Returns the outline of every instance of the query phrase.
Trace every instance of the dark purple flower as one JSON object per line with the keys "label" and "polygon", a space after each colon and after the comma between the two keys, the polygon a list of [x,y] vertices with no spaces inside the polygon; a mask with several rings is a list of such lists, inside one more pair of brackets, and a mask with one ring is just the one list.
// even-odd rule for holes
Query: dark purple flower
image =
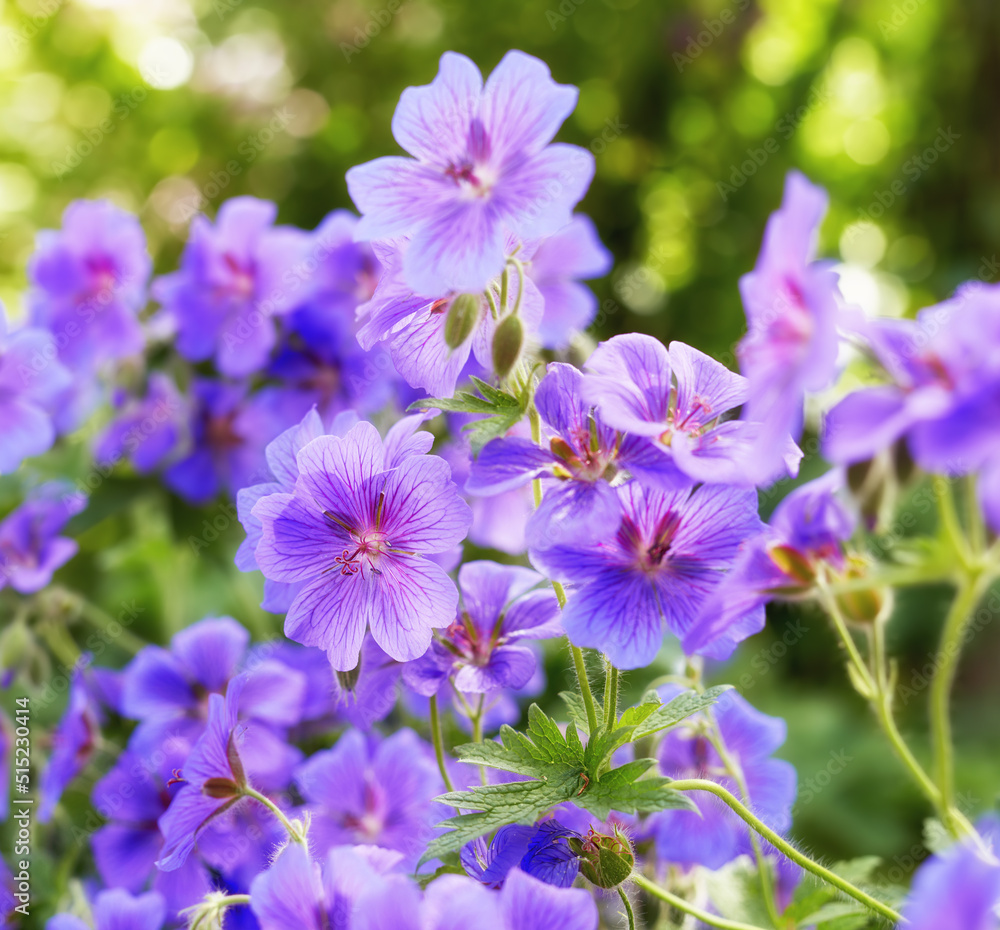
{"label": "dark purple flower", "polygon": [[74,540],[59,535],[69,520],[86,507],[86,496],[76,492],[66,483],[50,482],[34,489],[20,506],[7,515],[0,524],[0,590],[8,585],[23,594],[35,593],[45,587],[51,580],[53,573],[76,554],[78,547]]}
{"label": "dark purple flower", "polygon": [[540,343],[546,348],[560,350],[568,348],[574,334],[587,328],[596,316],[597,300],[593,293],[578,280],[603,276],[611,269],[612,256],[602,244],[592,222],[587,216],[577,214],[573,218],[569,225],[542,241],[536,249],[528,267],[529,274],[539,288],[544,301],[544,313],[538,334]]}
{"label": "dark purple flower", "polygon": [[750,463],[752,479],[763,482],[780,471],[786,452],[786,435],[800,436],[804,392],[825,389],[834,373],[838,349],[837,326],[838,302],[837,276],[828,263],[814,262],[818,229],[827,207],[827,194],[796,171],[788,174],[782,207],[769,218],[756,268],[739,281],[749,329],[737,349],[741,370],[748,380],[744,419],[760,424],[751,449]]}
{"label": "dark purple flower", "polygon": [[61,362],[77,371],[89,371],[101,363],[142,352],[145,336],[136,315],[146,303],[148,281],[152,267],[142,228],[136,218],[107,201],[80,201],[72,202],[65,211],[61,230],[43,230],[37,234],[36,251],[29,262],[28,273],[32,286],[27,296],[31,324],[48,329],[54,336]]}
{"label": "dark purple flower", "polygon": [[[133,896],[122,889],[111,889],[98,894],[93,909],[93,930],[162,930],[166,916],[166,907],[162,896],[154,892]],[[53,916],[46,924],[46,930],[91,930],[90,926],[79,918],[66,914]]]}
{"label": "dark purple flower", "polygon": [[464,563],[458,574],[461,602],[456,619],[443,632],[439,633],[424,656],[403,667],[404,682],[420,695],[432,696],[450,679],[457,691],[469,694],[484,694],[504,688],[520,689],[528,683],[536,671],[536,655],[522,640],[552,638],[562,634],[558,604],[551,589],[543,586],[546,579],[530,569],[484,561]]}
{"label": "dark purple flower", "polygon": [[302,416],[301,400],[267,388],[248,396],[247,385],[198,378],[190,384],[189,393],[193,401],[189,422],[190,447],[186,456],[169,467],[164,474],[164,481],[171,489],[195,505],[207,504],[224,490],[234,495],[242,488],[252,485],[266,475],[265,446],[279,433]]}
{"label": "dark purple flower", "polygon": [[743,544],[761,531],[755,491],[712,484],[670,493],[648,490],[634,480],[617,490],[621,508],[617,519],[604,525],[603,537],[594,542],[568,543],[530,552],[533,563],[550,576],[574,585],[561,620],[572,643],[602,650],[618,668],[637,668],[650,664],[660,648],[665,628],[680,638],[696,623],[707,601],[726,571],[731,569]]}
{"label": "dark purple flower", "polygon": [[698,620],[685,636],[683,642],[685,652],[720,659],[728,658],[737,643],[761,629],[764,623],[763,606],[773,598],[795,596],[809,591],[821,564],[826,563],[838,568],[844,565],[843,545],[852,535],[857,523],[856,516],[844,499],[844,475],[835,469],[793,490],[775,510],[771,522],[760,535],[746,543],[734,566],[711,595]]}
{"label": "dark purple flower", "polygon": [[192,362],[213,358],[222,375],[238,378],[262,370],[276,341],[274,318],[293,310],[303,295],[303,282],[294,270],[308,252],[308,234],[290,227],[273,227],[278,208],[272,203],[248,197],[235,197],[223,203],[214,226],[202,215],[192,221],[189,240],[182,256],[180,270],[155,281],[153,294],[177,327],[177,350]]}
{"label": "dark purple flower", "polygon": [[623,469],[650,486],[668,490],[690,483],[674,467],[669,457],[642,436],[622,436],[610,427],[583,396],[584,376],[572,366],[554,362],[536,390],[535,403],[546,430],[546,445],[537,445],[527,438],[510,435],[489,441],[472,466],[465,490],[482,496],[503,493],[542,477],[547,479],[542,503],[527,521],[526,536],[530,548],[542,548],[592,537],[618,516],[618,495],[612,484]]}
{"label": "dark purple flower", "polygon": [[52,735],[52,751],[41,777],[38,817],[40,822],[48,822],[65,789],[83,770],[94,756],[100,737],[101,711],[88,688],[84,668],[77,668],[73,674],[67,707]]}
{"label": "dark purple flower", "polygon": [[339,845],[367,844],[400,851],[409,867],[414,866],[435,831],[434,825],[445,815],[445,809],[433,800],[443,791],[443,784],[430,747],[411,730],[402,728],[384,739],[373,733],[367,735],[355,730],[345,731],[333,748],[316,753],[299,768],[296,781],[312,815],[310,839],[314,849],[322,852]]}
{"label": "dark purple flower", "polygon": [[334,847],[321,861],[314,861],[300,844],[290,844],[281,853],[271,867],[257,876],[250,886],[251,906],[262,930],[288,930],[293,927],[302,930],[346,930],[357,925],[351,918],[356,912],[356,901],[369,886],[381,885],[378,878],[394,870],[400,855],[377,847],[355,846]]}
{"label": "dark purple flower", "polygon": [[96,440],[94,448],[94,458],[101,466],[110,466],[125,458],[129,458],[137,472],[143,474],[152,471],[168,457],[179,441],[185,405],[173,381],[162,372],[151,372],[143,397],[120,396],[116,398],[117,415]]}
{"label": "dark purple flower", "polygon": [[548,884],[563,888],[571,887],[579,871],[579,861],[566,842],[567,838],[578,834],[554,820],[548,820],[532,826],[511,825],[500,828],[488,843],[483,838],[463,848],[461,856],[463,866],[470,875],[482,883],[494,888],[502,887],[511,869],[518,867],[526,873]]}
{"label": "dark purple flower", "polygon": [[572,209],[585,192],[593,173],[593,157],[575,146],[548,144],[577,101],[576,88],[554,84],[544,63],[519,51],[508,52],[484,85],[477,67],[466,57],[449,51],[442,56],[439,73],[432,84],[404,90],[391,125],[397,142],[416,158],[384,157],[350,169],[347,175],[348,190],[362,214],[357,237],[372,240],[409,236],[413,239],[404,264],[404,275],[411,289],[426,294],[448,291],[480,291],[504,269],[506,239],[510,234],[523,241],[553,234],[570,222]]}
{"label": "dark purple flower", "polygon": [[[753,708],[736,691],[728,691],[712,710],[728,754],[741,768],[748,795],[743,799],[768,826],[783,834],[791,825],[791,809],[796,796],[796,773],[791,763],[773,758],[773,754],[785,741],[787,728],[783,719],[767,716]],[[680,810],[658,812],[649,816],[647,824],[655,839],[657,854],[662,862],[688,866],[699,864],[715,870],[738,856],[751,851],[748,828],[724,802],[704,791],[692,795],[699,812]],[[696,715],[665,734],[659,746],[658,755],[660,771],[671,778],[703,778],[717,782],[739,797],[742,792],[705,732],[705,720]],[[681,691],[675,686],[664,686],[659,692],[665,702]]]}
{"label": "dark purple flower", "polygon": [[653,337],[635,333],[616,336],[598,346],[587,362],[583,390],[584,397],[597,408],[610,427],[654,440],[689,482],[750,484],[773,480],[777,473],[796,474],[802,454],[789,435],[780,437],[784,450],[775,470],[760,480],[748,472],[748,461],[762,431],[761,423],[725,418],[747,400],[747,380],[708,356],[681,342],[671,342],[669,350]]}
{"label": "dark purple flower", "polygon": [[994,850],[989,852],[967,840],[959,842],[945,851],[930,857],[917,871],[910,894],[902,909],[903,923],[907,930],[938,930],[947,926],[963,930],[997,930],[1000,905],[1000,861],[995,852],[995,845],[1000,839],[1000,818],[989,814],[976,825],[979,833],[986,838]]}
{"label": "dark purple flower", "polygon": [[72,375],[55,357],[55,347],[52,337],[45,329],[24,328],[8,333],[5,308],[0,303],[0,426],[4,439],[0,446],[0,474],[14,472],[23,459],[46,452],[55,441],[57,408],[66,392],[72,388]]}
{"label": "dark purple flower", "polygon": [[[363,323],[356,336],[363,349],[371,350],[378,344],[385,344],[398,373],[413,387],[422,388],[433,396],[450,397],[472,356],[487,372],[493,370],[493,344],[500,320],[516,312],[527,340],[533,338],[542,322],[544,302],[540,292],[531,278],[518,271],[509,282],[506,305],[501,305],[501,280],[492,278],[484,289],[472,292],[453,290],[415,291],[402,273],[413,244],[404,242],[378,246],[377,252],[385,269],[370,301],[358,309]],[[487,290],[492,297],[493,307],[486,296]],[[521,258],[527,258],[527,251],[522,251]]]}
{"label": "dark purple flower", "polygon": [[364,632],[370,628],[374,639],[389,656],[401,661],[414,659],[428,649],[432,628],[446,626],[453,621],[458,597],[454,584],[429,556],[448,551],[464,538],[472,516],[450,479],[450,469],[442,458],[410,454],[397,463],[373,425],[361,422],[343,437],[321,436],[308,443],[296,454],[298,473],[292,493],[280,492],[261,498],[251,512],[262,524],[262,536],[254,555],[265,577],[279,582],[305,582],[286,615],[285,632],[293,640],[325,649],[335,670],[349,671],[357,665]]}

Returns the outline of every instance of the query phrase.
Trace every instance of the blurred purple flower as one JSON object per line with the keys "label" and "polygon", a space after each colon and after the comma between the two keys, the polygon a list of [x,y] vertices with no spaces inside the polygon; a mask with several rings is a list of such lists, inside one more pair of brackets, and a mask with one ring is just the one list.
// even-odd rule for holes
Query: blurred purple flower
{"label": "blurred purple flower", "polygon": [[523,241],[553,234],[570,223],[572,209],[584,194],[595,169],[591,154],[575,146],[548,144],[576,104],[577,89],[553,83],[546,64],[519,51],[508,52],[484,85],[476,65],[464,56],[450,51],[441,57],[439,73],[432,84],[404,90],[391,126],[397,142],[415,158],[383,157],[348,170],[348,190],[362,214],[357,237],[372,240],[412,236],[403,269],[408,286],[415,292],[480,291],[504,269],[506,238],[511,235]]}
{"label": "blurred purple flower", "polygon": [[43,230],[37,234],[36,250],[27,267],[31,286],[27,296],[30,324],[48,329],[53,334],[62,362],[76,371],[88,372],[101,363],[139,353],[144,347],[144,333],[136,316],[147,300],[147,286],[152,266],[141,225],[135,217],[106,201],[76,201],[66,207],[61,230]]}
{"label": "blurred purple flower", "polygon": [[93,928],[78,917],[66,914],[60,914],[50,918],[46,924],[46,930],[162,930],[166,916],[166,906],[161,895],[151,892],[134,897],[123,889],[111,889],[98,894],[93,909]]}
{"label": "blurred purple flower", "polygon": [[562,634],[558,602],[542,576],[529,569],[486,561],[464,563],[459,572],[459,586],[462,602],[455,620],[434,639],[425,655],[403,666],[404,683],[417,693],[426,696],[435,695],[450,679],[459,692],[483,695],[503,688],[520,689],[528,683],[536,671],[536,655],[521,640],[553,638]]}
{"label": "blurred purple flower", "polygon": [[32,490],[22,504],[9,513],[0,524],[0,590],[9,585],[22,594],[35,593],[48,585],[54,572],[72,558],[79,549],[74,540],[59,535],[68,521],[86,507],[87,498],[63,482],[49,482]]}
{"label": "blurred purple flower", "polygon": [[369,627],[375,640],[388,655],[400,661],[414,659],[428,649],[432,629],[452,623],[458,598],[454,583],[429,556],[449,550],[464,538],[472,517],[450,479],[448,464],[436,456],[411,454],[397,461],[387,438],[385,446],[375,427],[362,421],[343,437],[321,436],[306,444],[296,455],[298,473],[292,493],[278,492],[259,499],[251,512],[262,524],[262,536],[254,555],[265,577],[279,582],[305,582],[286,615],[285,632],[293,640],[325,649],[335,670],[348,671],[357,665],[364,633]]}
{"label": "blurred purple flower", "polygon": [[593,223],[587,216],[574,215],[569,225],[540,242],[528,266],[528,273],[541,292],[544,302],[544,314],[539,330],[539,340],[543,347],[558,350],[567,349],[574,334],[586,329],[596,316],[597,300],[593,293],[577,280],[604,276],[612,267],[612,256],[600,241]]}
{"label": "blurred purple flower", "polygon": [[838,347],[837,326],[838,304],[837,276],[828,263],[814,261],[818,230],[829,201],[826,192],[795,171],[787,176],[782,207],[769,218],[756,268],[741,279],[740,288],[749,329],[737,348],[741,370],[748,380],[744,419],[759,424],[749,460],[750,478],[762,483],[780,472],[786,453],[786,434],[796,438],[801,434],[804,392],[825,389],[834,373]]}
{"label": "blurred purple flower", "polygon": [[[756,710],[735,691],[728,691],[714,707],[713,711],[727,754],[740,766],[749,796],[743,799],[768,826],[782,834],[791,826],[791,809],[796,797],[796,775],[794,767],[786,761],[773,758],[773,754],[785,741],[787,730],[784,720],[766,715]],[[655,813],[648,817],[647,826],[655,838],[657,854],[662,862],[685,866],[702,865],[713,870],[752,850],[748,828],[723,801],[705,792],[698,792],[693,797],[699,811],[674,810]],[[736,780],[726,772],[726,765],[704,732],[702,718],[696,715],[665,734],[659,746],[658,755],[660,771],[670,778],[704,778],[717,782],[739,797],[741,792]],[[661,700],[670,700],[682,690],[676,686],[663,686],[660,690]]]}
{"label": "blurred purple flower", "polygon": [[622,468],[650,487],[666,490],[689,484],[677,471],[669,457],[642,436],[621,436],[608,426],[583,396],[584,376],[569,364],[553,363],[538,387],[534,401],[546,430],[547,447],[520,436],[507,436],[494,439],[484,447],[471,468],[466,490],[472,494],[487,495],[506,492],[540,477],[548,478],[542,503],[527,521],[526,536],[530,548],[540,548],[592,538],[618,517],[618,496],[611,483]]}
{"label": "blurred purple flower", "polygon": [[618,430],[649,438],[668,455],[686,481],[742,485],[769,482],[779,474],[796,474],[802,453],[788,434],[780,437],[784,450],[776,470],[758,480],[748,473],[748,462],[763,430],[760,423],[725,418],[747,400],[747,380],[696,349],[675,340],[668,349],[653,337],[634,333],[616,336],[598,346],[585,365],[588,373],[583,382],[583,396],[598,408],[606,423]]}
{"label": "blurred purple flower", "polygon": [[55,349],[52,337],[46,330],[37,328],[22,328],[9,333],[4,306],[0,303],[0,427],[4,440],[0,447],[0,474],[9,473],[17,469],[23,459],[46,452],[52,445],[56,438],[58,406],[66,392],[72,389],[73,379],[69,371],[54,357]]}
{"label": "blurred purple flower", "polygon": [[274,227],[277,205],[250,197],[235,197],[222,204],[214,226],[202,215],[192,221],[189,240],[182,256],[180,269],[155,281],[153,295],[163,305],[163,312],[177,325],[177,350],[186,358],[198,362],[213,357],[220,373],[232,377],[246,376],[262,370],[276,341],[274,318],[292,311],[304,294],[302,276],[296,272],[308,251],[308,236],[303,231],[289,227]]}
{"label": "blurred purple flower", "polygon": [[570,543],[530,551],[533,563],[552,578],[573,584],[561,621],[572,643],[601,650],[619,668],[638,668],[651,663],[661,645],[665,627],[680,638],[697,622],[712,592],[734,564],[742,545],[761,531],[755,491],[711,484],[671,493],[652,491],[633,481],[617,489],[620,505],[619,517],[603,526],[603,537],[594,542]]}
{"label": "blurred purple flower", "polygon": [[117,396],[114,401],[119,413],[99,436],[94,445],[94,458],[98,464],[107,467],[126,457],[130,459],[136,471],[142,474],[152,471],[168,457],[179,441],[185,405],[173,381],[164,373],[155,371],[150,373],[145,393],[142,397]]}

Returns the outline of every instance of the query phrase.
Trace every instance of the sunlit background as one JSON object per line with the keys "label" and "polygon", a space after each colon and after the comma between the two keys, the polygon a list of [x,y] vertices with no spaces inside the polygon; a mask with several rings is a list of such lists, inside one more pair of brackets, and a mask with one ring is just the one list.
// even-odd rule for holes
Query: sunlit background
{"label": "sunlit background", "polygon": [[[754,263],[767,213],[778,205],[785,172],[795,166],[832,192],[821,252],[841,265],[844,292],[872,313],[903,315],[945,296],[964,278],[1000,279],[1000,122],[995,117],[1000,9],[992,0],[704,0],[517,0],[274,0],[0,0],[0,296],[15,317],[21,313],[26,264],[38,230],[56,225],[71,199],[107,197],[140,215],[159,271],[171,268],[195,211],[213,213],[227,196],[249,194],[278,201],[280,221],[313,228],[330,209],[349,206],[343,174],[352,164],[395,151],[389,121],[402,88],[431,81],[443,50],[464,51],[488,72],[511,46],[544,58],[559,81],[580,86],[580,103],[559,138],[588,147],[596,156],[597,176],[583,205],[616,257],[616,271],[594,285],[603,306],[594,337],[633,329],[688,341],[726,361],[744,322],[736,282]],[[892,859],[919,842],[924,805],[896,769],[859,699],[847,690],[834,643],[818,614],[778,607],[766,632],[750,642],[722,680],[751,676],[746,696],[765,711],[787,717],[791,735],[784,752],[817,790],[797,809],[796,834],[825,856],[877,853]],[[1000,631],[987,629],[963,670],[957,731],[962,757],[960,785],[976,811],[989,802],[1000,735],[996,665]],[[927,664],[942,606],[925,591],[901,602],[892,630],[904,683]],[[108,549],[119,570],[152,563],[160,585],[170,588],[170,558],[148,526],[129,551]],[[900,711],[919,731],[925,696],[919,688]],[[836,778],[822,778],[836,753],[847,759]]]}

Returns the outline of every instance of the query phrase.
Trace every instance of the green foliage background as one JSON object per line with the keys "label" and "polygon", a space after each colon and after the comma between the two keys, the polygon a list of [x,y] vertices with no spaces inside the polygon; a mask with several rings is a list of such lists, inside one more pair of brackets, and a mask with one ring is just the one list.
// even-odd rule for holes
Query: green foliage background
{"label": "green foliage background", "polygon": [[[832,192],[821,251],[843,262],[849,293],[887,313],[907,313],[947,295],[962,278],[1000,276],[994,256],[1000,229],[999,122],[993,118],[1000,8],[990,0],[517,0],[106,0],[102,3],[0,0],[0,296],[16,317],[36,231],[53,226],[73,198],[108,196],[141,215],[159,271],[170,269],[184,240],[184,204],[198,203],[211,214],[227,195],[250,194],[278,201],[281,221],[313,228],[330,209],[350,206],[343,175],[352,164],[396,150],[389,123],[401,89],[433,79],[439,54],[450,48],[469,54],[487,74],[508,48],[520,48],[547,60],[557,80],[581,87],[580,104],[559,137],[594,150],[598,172],[584,204],[616,258],[615,272],[594,284],[603,306],[594,337],[635,330],[692,343],[727,361],[744,322],[736,282],[754,263],[767,214],[779,204],[785,171],[796,166]],[[797,765],[803,786],[794,833],[818,854],[838,858],[874,852],[906,872],[925,854],[920,839],[924,806],[884,747],[859,698],[849,691],[834,641],[817,611],[782,607],[772,610],[768,631],[747,643],[732,666],[713,677],[737,683],[754,704],[789,721],[784,755]],[[157,641],[204,615],[230,611],[261,636],[276,634],[278,621],[257,609],[259,580],[236,573],[230,558],[242,534],[228,506],[189,511],[150,483],[117,476],[99,480],[91,507],[77,522],[83,552],[59,577],[116,616],[133,600],[143,608],[129,630]],[[992,805],[998,786],[1000,624],[986,623],[965,658],[956,705],[960,787],[973,813]],[[925,695],[914,675],[930,661],[947,592],[923,589],[900,596],[889,638],[914,693],[900,709],[906,732],[923,732]],[[148,43],[159,36],[178,40],[194,61],[191,77],[170,90],[153,87],[171,75],[170,57],[148,60]],[[87,476],[86,437],[79,437],[27,480],[58,472]],[[566,673],[564,656],[549,660],[552,696]],[[116,640],[99,659],[120,663],[128,656]],[[631,675],[632,697],[639,698],[646,676]],[[12,503],[16,483],[6,482],[1,503]],[[877,222],[851,231],[864,216]],[[56,717],[58,701],[41,716]]]}

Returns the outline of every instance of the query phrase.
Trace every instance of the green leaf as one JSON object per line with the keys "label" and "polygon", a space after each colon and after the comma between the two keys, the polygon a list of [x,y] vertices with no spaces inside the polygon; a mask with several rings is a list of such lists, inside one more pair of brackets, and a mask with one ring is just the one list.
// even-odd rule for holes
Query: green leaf
{"label": "green leaf", "polygon": [[667,728],[674,726],[689,717],[710,707],[722,694],[731,689],[731,685],[720,685],[701,692],[689,691],[679,695],[666,704],[661,705],[642,722],[632,734],[632,739],[637,740]]}
{"label": "green leaf", "polygon": [[588,773],[592,779],[596,778],[613,752],[621,746],[631,741],[634,727],[620,727],[610,732],[600,731],[596,736],[592,736],[587,744],[584,756],[584,760]]}
{"label": "green leaf", "polygon": [[[565,691],[558,693],[566,705],[569,718],[585,735],[589,735],[589,724],[585,706],[580,695],[575,692]],[[603,725],[603,709],[600,703],[595,700],[595,707],[597,722],[599,727]]]}
{"label": "green leaf", "polygon": [[640,759],[611,770],[595,781],[591,781],[584,792],[573,799],[575,804],[589,811],[602,820],[607,820],[612,810],[624,813],[646,813],[670,809],[696,809],[692,801],[683,793],[669,788],[670,779],[660,776],[641,777],[657,762],[652,759]]}
{"label": "green leaf", "polygon": [[637,726],[642,723],[661,706],[659,701],[642,703],[636,706],[627,708],[622,714],[619,720],[619,725],[623,727],[630,726]]}
{"label": "green leaf", "polygon": [[473,376],[472,380],[479,394],[463,391],[458,392],[451,398],[424,398],[410,405],[410,409],[438,409],[451,412],[461,412],[486,415],[482,418],[468,424],[462,428],[469,431],[472,450],[476,454],[490,440],[504,435],[523,418],[527,408],[527,398],[515,396]]}

